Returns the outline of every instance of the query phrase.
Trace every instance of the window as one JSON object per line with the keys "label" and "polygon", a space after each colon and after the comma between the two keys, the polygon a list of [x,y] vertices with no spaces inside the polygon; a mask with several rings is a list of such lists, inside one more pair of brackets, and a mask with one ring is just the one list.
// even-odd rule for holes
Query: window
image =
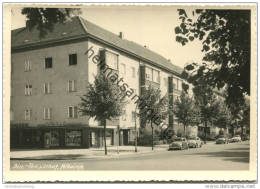
{"label": "window", "polygon": [[25,87],[25,95],[27,96],[31,96],[32,94],[32,85],[30,84],[26,84]]}
{"label": "window", "polygon": [[159,71],[155,70],[153,70],[153,82],[159,83],[160,82],[159,75]]}
{"label": "window", "polygon": [[50,120],[52,116],[52,109],[50,108],[44,108],[44,120]]}
{"label": "window", "polygon": [[31,62],[28,60],[26,60],[25,63],[25,71],[31,71]]}
{"label": "window", "polygon": [[118,70],[118,55],[115,54],[110,52],[106,51],[106,63],[109,67],[110,68],[116,70]]}
{"label": "window", "polygon": [[77,63],[77,54],[70,54],[69,57],[69,65],[76,65]]}
{"label": "window", "polygon": [[182,81],[180,80],[178,80],[178,90],[180,90],[181,92],[182,88]]}
{"label": "window", "polygon": [[46,58],[45,59],[45,68],[48,69],[48,68],[52,68],[52,57],[48,57]]}
{"label": "window", "polygon": [[122,120],[125,121],[126,121],[126,110],[123,110],[122,116]]}
{"label": "window", "polygon": [[136,75],[135,71],[135,68],[133,67],[131,67],[132,75],[132,76],[134,79]]}
{"label": "window", "polygon": [[146,79],[151,81],[152,79],[152,69],[150,68],[146,68]]}
{"label": "window", "polygon": [[25,112],[25,120],[31,120],[32,112],[32,110],[30,109],[26,109]]}
{"label": "window", "polygon": [[166,88],[168,85],[168,78],[166,78],[168,77],[164,78],[164,84]]}
{"label": "window", "polygon": [[70,106],[68,109],[68,117],[71,118],[77,118],[78,116],[78,110],[77,106]]}
{"label": "window", "polygon": [[50,94],[51,92],[51,83],[44,83],[44,94]]}
{"label": "window", "polygon": [[132,122],[135,122],[136,120],[136,112],[132,111]]}
{"label": "window", "polygon": [[177,79],[175,78],[173,78],[173,89],[177,89]]}
{"label": "window", "polygon": [[126,65],[122,63],[120,65],[120,73],[123,75],[127,74],[126,73]]}
{"label": "window", "polygon": [[76,90],[76,80],[69,80],[68,83],[68,89],[67,87],[68,92],[75,92]]}
{"label": "window", "polygon": [[79,130],[66,130],[65,138],[65,142],[66,146],[80,146],[81,144],[82,132]]}

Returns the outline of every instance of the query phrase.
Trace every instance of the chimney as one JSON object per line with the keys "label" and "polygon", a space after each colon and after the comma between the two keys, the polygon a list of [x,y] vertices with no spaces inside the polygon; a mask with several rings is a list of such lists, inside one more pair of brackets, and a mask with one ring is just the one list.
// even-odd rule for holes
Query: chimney
{"label": "chimney", "polygon": [[119,36],[122,40],[124,37],[124,36],[123,32],[119,32]]}
{"label": "chimney", "polygon": [[148,49],[150,48],[146,45],[143,46]]}

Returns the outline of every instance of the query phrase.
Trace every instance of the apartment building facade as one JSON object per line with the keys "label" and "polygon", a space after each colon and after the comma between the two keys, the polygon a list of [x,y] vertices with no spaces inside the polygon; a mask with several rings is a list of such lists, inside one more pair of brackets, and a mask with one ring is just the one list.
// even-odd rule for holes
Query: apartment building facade
{"label": "apartment building facade", "polygon": [[[131,41],[124,39],[123,34],[116,35],[80,17],[75,17],[71,20],[63,24],[56,24],[52,32],[47,33],[45,37],[41,38],[36,28],[31,31],[27,28],[22,28],[12,31],[11,74],[11,106],[10,139],[11,147],[62,148],[69,147],[85,148],[94,147],[99,147],[103,145],[103,130],[102,123],[96,121],[92,118],[85,116],[81,116],[79,109],[80,97],[88,92],[86,87],[88,83],[93,83],[94,77],[98,72],[98,67],[93,61],[91,54],[101,55],[105,57],[105,63],[111,68],[117,71],[119,75],[133,90],[135,94],[140,96],[142,92],[142,88],[149,85],[153,85],[161,89],[162,95],[169,95],[171,104],[180,95],[182,88],[182,81],[181,75],[182,69],[175,65],[165,58],[143,46]],[[140,124],[138,119],[136,119],[136,106],[135,101],[130,101],[125,107],[124,113],[120,118],[107,122],[107,131],[106,136],[108,145],[128,145],[135,137],[135,125],[139,128]],[[173,117],[169,117],[166,121],[168,126],[176,131],[182,128]]]}

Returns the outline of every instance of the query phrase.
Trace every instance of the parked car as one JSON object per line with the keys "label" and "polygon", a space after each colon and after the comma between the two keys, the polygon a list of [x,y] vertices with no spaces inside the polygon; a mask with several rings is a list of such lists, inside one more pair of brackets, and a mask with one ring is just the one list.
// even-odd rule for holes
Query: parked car
{"label": "parked car", "polygon": [[189,148],[188,143],[186,139],[187,138],[181,137],[177,137],[179,138],[175,138],[173,142],[169,145],[169,150],[173,150],[178,149],[180,150],[187,149]]}
{"label": "parked car", "polygon": [[244,134],[243,136],[242,134],[241,140],[244,141],[250,140],[250,136],[248,134]]}
{"label": "parked car", "polygon": [[203,144],[199,137],[193,137],[188,139],[188,144],[189,148],[195,148],[202,147],[202,143]]}
{"label": "parked car", "polygon": [[228,137],[224,135],[219,135],[216,140],[216,144],[228,144],[229,142]]}
{"label": "parked car", "polygon": [[234,143],[235,142],[241,142],[242,141],[240,135],[235,135],[235,136],[231,138],[230,142]]}

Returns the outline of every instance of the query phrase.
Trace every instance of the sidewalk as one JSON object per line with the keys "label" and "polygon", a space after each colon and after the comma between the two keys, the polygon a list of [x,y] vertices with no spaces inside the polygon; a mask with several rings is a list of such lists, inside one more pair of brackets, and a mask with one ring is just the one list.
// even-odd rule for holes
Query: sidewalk
{"label": "sidewalk", "polygon": [[111,146],[107,147],[108,153],[107,157],[104,154],[104,148],[100,148],[80,149],[50,149],[28,150],[23,150],[11,151],[10,155],[10,159],[13,160],[65,160],[86,159],[108,158],[116,158],[122,156],[134,155],[148,153],[153,153],[161,151],[165,151],[168,149],[168,145],[156,145],[153,151],[151,147],[138,146],[137,148],[138,152],[135,152],[135,147],[133,146],[120,146],[119,149],[119,154],[117,146]]}

